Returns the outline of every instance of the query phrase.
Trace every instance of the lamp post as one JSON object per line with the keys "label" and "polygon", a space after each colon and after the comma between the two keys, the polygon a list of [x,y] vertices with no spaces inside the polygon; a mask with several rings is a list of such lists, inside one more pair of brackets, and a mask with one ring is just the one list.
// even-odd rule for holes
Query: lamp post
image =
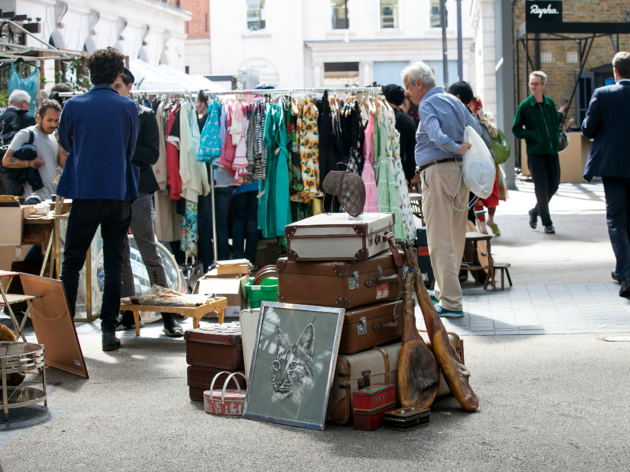
{"label": "lamp post", "polygon": [[440,18],[442,30],[443,56],[444,89],[448,88],[449,79],[448,74],[448,52],[446,30],[446,0],[440,0]]}

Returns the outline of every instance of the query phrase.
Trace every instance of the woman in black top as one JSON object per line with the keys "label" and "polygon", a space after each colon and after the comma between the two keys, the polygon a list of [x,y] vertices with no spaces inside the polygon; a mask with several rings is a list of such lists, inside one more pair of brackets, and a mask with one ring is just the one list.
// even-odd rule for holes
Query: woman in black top
{"label": "woman in black top", "polygon": [[395,111],[396,128],[400,135],[400,153],[401,161],[407,182],[410,183],[416,173],[415,149],[416,141],[415,137],[416,129],[413,119],[400,108],[405,99],[405,92],[403,88],[395,84],[391,84],[383,87],[383,93],[385,98]]}

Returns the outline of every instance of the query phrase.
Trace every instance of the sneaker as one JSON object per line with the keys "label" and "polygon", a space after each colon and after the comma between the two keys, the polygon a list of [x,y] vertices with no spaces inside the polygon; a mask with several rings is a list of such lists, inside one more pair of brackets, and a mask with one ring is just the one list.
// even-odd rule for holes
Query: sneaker
{"label": "sneaker", "polygon": [[529,220],[529,224],[532,229],[536,229],[537,227],[537,222],[538,216],[534,209],[530,209],[532,210],[529,210],[529,215],[530,219]]}
{"label": "sneaker", "polygon": [[441,317],[450,318],[457,318],[465,316],[463,311],[455,311],[447,310],[440,306],[437,311],[439,316]]}
{"label": "sneaker", "polygon": [[555,229],[553,225],[547,225],[549,226],[545,226],[544,231],[545,234],[555,234]]}
{"label": "sneaker", "polygon": [[439,303],[439,300],[435,297],[434,290],[429,290],[429,292],[431,299],[434,304],[434,305]]}
{"label": "sneaker", "polygon": [[495,236],[499,236],[501,235],[501,231],[500,231],[498,226],[495,222],[494,224],[489,225],[492,231]]}
{"label": "sneaker", "polygon": [[181,325],[177,324],[179,323],[173,322],[175,323],[169,323],[168,325],[164,326],[163,331],[166,335],[166,336],[173,337],[180,337],[184,336],[184,331]]}

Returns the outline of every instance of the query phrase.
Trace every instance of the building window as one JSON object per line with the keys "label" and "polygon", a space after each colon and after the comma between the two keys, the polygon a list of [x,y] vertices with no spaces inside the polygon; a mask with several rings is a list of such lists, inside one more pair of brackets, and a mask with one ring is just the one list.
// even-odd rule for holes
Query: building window
{"label": "building window", "polygon": [[[441,20],[440,4],[440,0],[431,0],[431,4],[430,25],[432,27],[442,27]],[[448,9],[445,8],[446,20],[446,27],[448,27]]]}
{"label": "building window", "polygon": [[348,6],[347,7],[348,0],[331,0],[332,14],[332,29],[349,29],[349,25]]}
{"label": "building window", "polygon": [[359,62],[340,62],[336,63],[324,63],[324,87],[341,87],[358,86],[360,77],[359,68]]}
{"label": "building window", "polygon": [[389,28],[399,28],[399,21],[398,0],[380,0],[380,13],[381,27],[382,29]]}
{"label": "building window", "polygon": [[252,31],[256,31],[265,29],[266,20],[265,9],[265,0],[247,0],[247,25],[248,29]]}

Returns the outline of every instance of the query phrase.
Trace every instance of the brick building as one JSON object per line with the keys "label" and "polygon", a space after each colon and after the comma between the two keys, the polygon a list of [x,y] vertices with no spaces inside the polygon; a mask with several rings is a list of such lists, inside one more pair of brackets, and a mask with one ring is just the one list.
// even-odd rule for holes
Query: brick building
{"label": "brick building", "polygon": [[[537,59],[541,69],[548,75],[548,83],[545,93],[559,105],[562,100],[570,98],[580,66],[579,61],[579,47],[575,41],[539,41],[539,58],[536,59],[536,45],[534,41],[529,41],[529,55],[536,66]],[[613,77],[611,61],[615,53],[610,37],[601,37],[595,39],[582,74],[581,82],[568,114],[575,119],[576,125],[580,126],[594,88],[605,85],[605,80]],[[563,0],[563,22],[600,22],[605,23],[630,22],[630,3],[626,0]],[[522,101],[529,95],[529,89],[527,85],[525,48],[519,44],[520,91],[515,94]],[[514,5],[513,16],[514,36],[516,39],[516,29],[525,22],[525,0],[517,0]],[[630,35],[619,35],[619,51],[630,50]],[[515,62],[515,80],[517,71]],[[612,39],[617,43],[617,36]],[[579,117],[576,111],[579,106]],[[564,35],[572,37],[577,35]]]}

